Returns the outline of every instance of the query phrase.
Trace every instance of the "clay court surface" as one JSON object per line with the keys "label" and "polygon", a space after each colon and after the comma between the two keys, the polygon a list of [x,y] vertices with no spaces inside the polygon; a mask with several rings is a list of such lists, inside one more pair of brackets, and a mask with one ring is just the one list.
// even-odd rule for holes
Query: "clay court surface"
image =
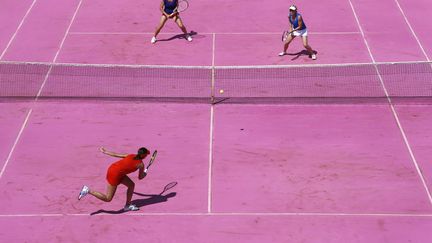
{"label": "clay court surface", "polygon": [[[0,0],[0,195],[0,242],[270,242],[377,243],[428,242],[432,237],[432,101],[432,37],[428,21],[432,3],[426,0],[340,0],[295,2],[308,27],[310,44],[317,52],[318,60],[314,61],[304,52],[300,40],[295,40],[284,58],[277,55],[282,49],[281,34],[287,25],[287,8],[293,3],[280,0],[268,1],[189,0],[190,6],[182,15],[185,25],[193,34],[194,42],[187,42],[172,21],[168,22],[155,45],[149,43],[160,17],[159,1],[43,0]],[[127,188],[120,186],[112,202],[104,203],[91,196],[76,200],[82,185],[90,185],[92,189],[104,191],[106,170],[115,159],[98,152],[100,146],[123,153],[134,153],[141,145],[158,151],[158,156],[147,177],[139,182],[136,174],[130,175],[136,184],[133,201],[141,210],[134,212],[122,212]],[[161,194],[165,186],[176,181],[176,186]]]}

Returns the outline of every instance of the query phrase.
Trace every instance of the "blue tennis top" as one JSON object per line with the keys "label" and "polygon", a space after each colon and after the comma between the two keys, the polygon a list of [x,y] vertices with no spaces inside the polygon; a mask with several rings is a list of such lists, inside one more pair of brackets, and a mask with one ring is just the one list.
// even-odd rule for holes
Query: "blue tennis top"
{"label": "blue tennis top", "polygon": [[[295,30],[295,28],[298,28],[299,24],[299,17],[300,17],[302,16],[298,13],[297,13],[295,18],[294,19],[292,15],[291,14],[290,12],[289,16],[289,20]],[[303,24],[301,29],[299,30],[303,30],[306,29],[306,25],[304,20],[303,19]]]}
{"label": "blue tennis top", "polygon": [[167,0],[163,0],[164,4],[164,12],[168,14],[172,14],[173,13],[175,8],[177,7],[178,1],[179,0],[175,0],[169,1]]}

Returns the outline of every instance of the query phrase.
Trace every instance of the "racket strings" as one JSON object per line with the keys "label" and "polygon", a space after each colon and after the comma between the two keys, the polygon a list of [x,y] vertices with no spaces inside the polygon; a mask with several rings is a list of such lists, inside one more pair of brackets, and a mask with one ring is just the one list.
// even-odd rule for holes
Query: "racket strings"
{"label": "racket strings", "polygon": [[179,1],[178,5],[177,12],[182,12],[186,10],[188,8],[189,4],[187,1],[183,0],[184,1]]}

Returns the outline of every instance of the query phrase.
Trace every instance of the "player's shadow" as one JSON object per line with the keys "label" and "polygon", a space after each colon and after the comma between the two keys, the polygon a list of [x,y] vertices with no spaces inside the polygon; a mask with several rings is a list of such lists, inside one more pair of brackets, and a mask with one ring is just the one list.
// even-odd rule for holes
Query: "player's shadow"
{"label": "player's shadow", "polygon": [[[186,38],[185,34],[177,34],[179,35],[175,35],[171,37],[163,39],[159,39],[156,41],[160,42],[171,41],[177,39],[186,39]],[[188,34],[193,37],[191,38],[195,38],[199,37],[198,33],[194,31],[192,31],[188,33]]]}
{"label": "player's shadow", "polygon": [[[295,53],[288,53],[285,55],[295,56],[290,60],[295,60],[302,56],[309,56],[307,57],[311,58],[311,56],[307,50],[302,50],[302,51]],[[314,50],[314,52],[313,50],[314,54],[317,54],[317,51]]]}
{"label": "player's shadow", "polygon": [[[163,194],[177,185],[177,182],[171,182],[166,185],[163,190],[160,194],[146,194],[135,192],[133,193],[136,195],[144,197],[148,197],[144,199],[136,199],[131,201],[131,204],[133,204],[140,208],[146,206],[154,204],[161,203],[168,201],[169,198],[175,197],[177,193],[176,192],[172,192],[165,195]],[[111,214],[121,214],[127,212],[122,209],[116,210],[104,210],[102,209],[91,213],[90,215],[94,215],[102,213]]]}

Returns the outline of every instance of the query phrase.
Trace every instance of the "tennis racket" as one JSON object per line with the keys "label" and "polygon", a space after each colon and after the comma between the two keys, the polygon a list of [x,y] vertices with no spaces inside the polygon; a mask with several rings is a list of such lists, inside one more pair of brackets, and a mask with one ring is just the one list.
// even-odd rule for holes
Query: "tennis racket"
{"label": "tennis racket", "polygon": [[295,31],[284,31],[282,35],[282,40],[283,42],[289,37],[287,36],[291,34]]}
{"label": "tennis racket", "polygon": [[150,166],[154,163],[157,153],[157,150],[155,150],[152,155],[148,165],[147,166],[144,171],[146,174],[147,172],[148,171]]}
{"label": "tennis racket", "polygon": [[188,1],[184,0],[182,0],[178,2],[178,5],[176,9],[175,8],[175,12],[180,13],[185,11],[189,6],[189,5]]}

